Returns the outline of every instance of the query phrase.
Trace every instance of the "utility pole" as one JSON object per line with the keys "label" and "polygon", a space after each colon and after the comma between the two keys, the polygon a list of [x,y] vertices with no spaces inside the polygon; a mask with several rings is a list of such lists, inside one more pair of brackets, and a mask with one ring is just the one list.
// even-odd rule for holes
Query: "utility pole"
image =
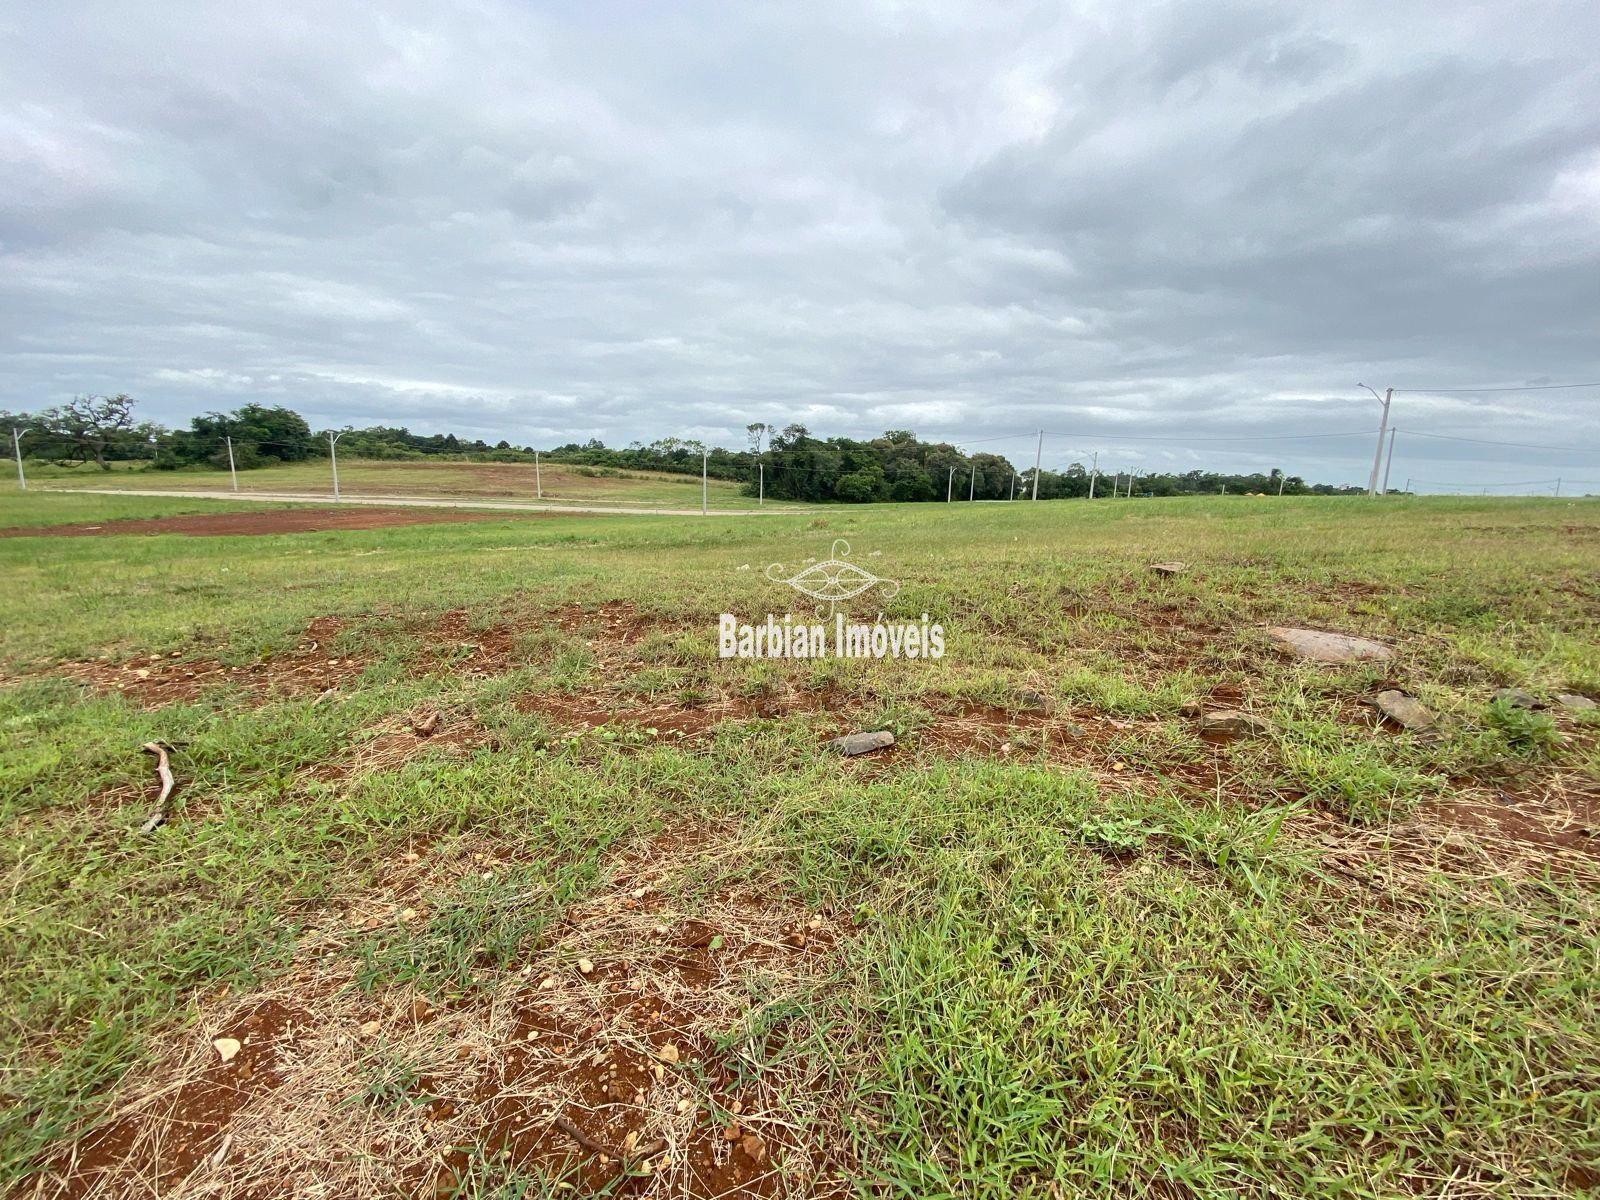
{"label": "utility pole", "polygon": [[14,427],[12,431],[15,457],[17,466],[19,485],[19,490],[26,491],[26,483],[22,457],[20,451],[20,439],[27,431]]}
{"label": "utility pole", "polygon": [[1098,450],[1092,451],[1092,462],[1088,498],[1092,500],[1095,496],[1097,469]]}
{"label": "utility pole", "polygon": [[1283,494],[1284,488],[1286,481],[1286,475],[1280,474],[1280,483],[1277,494],[1280,498]]}
{"label": "utility pole", "polygon": [[542,478],[540,462],[540,452],[535,450],[536,498],[542,500]]}
{"label": "utility pole", "polygon": [[947,482],[947,503],[951,502],[953,497],[953,476],[956,468],[952,466],[949,471]]}
{"label": "utility pole", "polygon": [[969,481],[969,502],[973,501],[975,497],[975,482],[976,468],[975,463],[972,465]]}
{"label": "utility pole", "polygon": [[1398,429],[1391,429],[1389,433],[1389,442],[1383,475],[1382,494],[1387,496],[1390,472],[1392,465],[1395,437]]}
{"label": "utility pole", "polygon": [[1554,496],[1559,497],[1561,493],[1561,479],[1559,476],[1555,483],[1555,487]]}
{"label": "utility pole", "polygon": [[329,431],[330,459],[332,469],[333,495],[336,501],[341,500],[339,482],[337,470],[336,444],[343,431],[336,433]]}
{"label": "utility pole", "polygon": [[1041,430],[1038,435],[1032,493],[1032,500],[1038,500],[1038,484],[1042,458],[1042,440],[1045,432]]}
{"label": "utility pole", "polygon": [[1392,388],[1386,389],[1385,394],[1380,397],[1374,388],[1359,382],[1358,387],[1364,388],[1373,394],[1382,406],[1382,416],[1373,466],[1369,479],[1368,490],[1368,497],[1377,495],[1380,468],[1383,460],[1385,439],[1388,432],[1388,423],[1393,392]]}
{"label": "utility pole", "polygon": [[758,464],[758,505],[764,505],[764,461]]}
{"label": "utility pole", "polygon": [[1412,480],[1409,476],[1406,481],[1405,492],[1409,495],[1411,492],[1411,484]]}
{"label": "utility pole", "polygon": [[703,448],[702,455],[702,515],[708,515],[708,450]]}
{"label": "utility pole", "polygon": [[232,490],[236,493],[239,491],[234,454],[230,435],[225,435],[232,487]]}
{"label": "utility pole", "polygon": [[1010,489],[1009,499],[1014,501],[1015,497],[1015,488],[1016,474],[1014,470],[1011,474]]}

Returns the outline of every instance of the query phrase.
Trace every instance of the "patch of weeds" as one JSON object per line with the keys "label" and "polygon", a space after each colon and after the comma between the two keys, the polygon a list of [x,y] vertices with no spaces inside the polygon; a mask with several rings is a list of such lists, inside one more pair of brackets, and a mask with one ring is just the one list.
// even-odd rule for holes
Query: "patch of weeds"
{"label": "patch of weeds", "polygon": [[1505,700],[1495,700],[1487,709],[1487,720],[1490,726],[1500,732],[1515,751],[1533,757],[1545,757],[1558,746],[1561,740],[1553,719],[1547,715],[1516,706]]}
{"label": "patch of weeds", "polygon": [[1143,848],[1149,837],[1162,832],[1159,827],[1150,826],[1139,820],[1131,818],[1087,817],[1079,821],[1075,830],[1076,835],[1086,845],[1118,855],[1131,854]]}
{"label": "patch of weeds", "polygon": [[1373,824],[1405,814],[1421,797],[1439,792],[1444,783],[1439,777],[1387,759],[1384,745],[1370,740],[1355,740],[1349,731],[1325,722],[1301,722],[1288,727],[1280,744],[1281,757],[1294,785],[1309,799],[1325,805],[1357,824]]}
{"label": "patch of weeds", "polygon": [[345,1099],[344,1104],[363,1104],[383,1113],[395,1113],[407,1108],[427,1105],[437,1098],[421,1092],[426,1062],[406,1057],[398,1047],[380,1044],[362,1056],[355,1066],[360,1086],[359,1090]]}

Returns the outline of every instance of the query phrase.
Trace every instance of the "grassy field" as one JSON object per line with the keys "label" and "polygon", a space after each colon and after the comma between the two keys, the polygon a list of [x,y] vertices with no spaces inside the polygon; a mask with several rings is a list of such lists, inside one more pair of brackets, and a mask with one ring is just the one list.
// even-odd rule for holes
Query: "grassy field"
{"label": "grassy field", "polygon": [[[1600,503],[1528,500],[1215,500],[854,508],[763,520],[576,517],[257,537],[0,539],[0,888],[0,1181],[37,1195],[798,1196],[1578,1196],[1600,1183],[1600,720],[1552,701],[1562,691],[1600,698]],[[855,600],[855,617],[943,622],[942,660],[751,662],[717,657],[716,615],[799,611],[764,568],[824,558],[842,537],[854,562],[902,586]],[[1290,661],[1268,643],[1268,624],[1304,625],[1384,639],[1394,660],[1337,667]],[[138,514],[129,498],[0,499],[0,525]],[[1379,723],[1365,701],[1382,687],[1404,687],[1439,716],[1423,734]],[[1261,736],[1205,738],[1192,706],[1238,708],[1269,723]],[[168,743],[178,787],[165,825],[141,835],[156,792],[150,741]],[[825,747],[837,733],[881,729],[896,733],[893,749],[845,761]],[[1548,708],[1491,702],[1499,687],[1524,688]],[[1190,568],[1169,579],[1147,565],[1173,558]]]}
{"label": "grassy field", "polygon": [[[340,458],[339,471],[341,493],[351,497],[390,496],[534,500],[541,490],[544,502],[638,505],[644,507],[698,508],[701,500],[701,477],[645,471],[629,471],[548,463],[542,465],[536,482],[534,464],[450,462],[390,462]],[[155,471],[141,464],[108,471],[29,464],[29,480],[37,487],[148,488],[195,491],[229,490],[231,482],[228,471]],[[288,492],[332,496],[330,465],[325,460],[238,472],[241,492]],[[740,484],[712,479],[706,485],[711,508],[757,508],[756,498],[743,496]]]}

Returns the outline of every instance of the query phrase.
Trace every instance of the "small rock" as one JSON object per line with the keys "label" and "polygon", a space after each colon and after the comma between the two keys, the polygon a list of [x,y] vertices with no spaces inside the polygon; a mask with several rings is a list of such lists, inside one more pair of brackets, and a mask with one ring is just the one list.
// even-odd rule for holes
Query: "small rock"
{"label": "small rock", "polygon": [[662,1045],[657,1052],[657,1056],[663,1063],[674,1064],[680,1062],[680,1053],[675,1044],[670,1042]]}
{"label": "small rock", "polygon": [[550,990],[557,986],[557,979],[553,976],[546,976],[541,980],[540,987],[544,990]]}
{"label": "small rock", "polygon": [[1180,561],[1167,561],[1150,564],[1150,569],[1155,573],[1168,576],[1173,576],[1181,574],[1187,570],[1187,564]]}
{"label": "small rock", "polygon": [[380,1021],[376,1020],[372,1020],[362,1024],[359,1028],[361,1035],[365,1037],[369,1037],[376,1036],[381,1030],[382,1026]]}
{"label": "small rock", "polygon": [[1501,702],[1513,708],[1528,709],[1530,710],[1540,706],[1534,696],[1522,689],[1508,688],[1499,688],[1491,695],[1492,702]]}
{"label": "small rock", "polygon": [[593,962],[586,958],[580,958],[577,963],[577,968],[580,973],[586,976],[592,974],[595,969]]}
{"label": "small rock", "polygon": [[1179,709],[1179,715],[1183,717],[1193,719],[1201,716],[1203,709],[1202,705],[1197,701],[1190,700],[1182,704]]}
{"label": "small rock", "polygon": [[1271,723],[1242,711],[1225,709],[1206,712],[1200,717],[1200,733],[1225,737],[1254,737],[1266,735],[1272,731]]}
{"label": "small rock", "polygon": [[1600,704],[1590,698],[1574,693],[1557,693],[1554,698],[1557,704],[1566,709],[1574,711],[1591,711],[1600,708]]}
{"label": "small rock", "polygon": [[1086,728],[1077,724],[1069,724],[1061,731],[1064,737],[1075,740],[1080,740],[1088,736],[1088,732]]}
{"label": "small rock", "polygon": [[1330,663],[1344,663],[1364,661],[1385,661],[1393,657],[1393,652],[1388,646],[1370,639],[1324,631],[1285,627],[1271,627],[1266,631],[1284,650],[1296,657],[1307,660]]}
{"label": "small rock", "polygon": [[415,920],[419,915],[418,911],[412,908],[405,908],[398,914],[399,918],[402,922],[409,922]]}
{"label": "small rock", "polygon": [[677,1112],[680,1114],[688,1114],[694,1107],[693,1102],[687,1099],[680,1099],[677,1105]]}
{"label": "small rock", "polygon": [[1409,695],[1396,689],[1388,689],[1378,693],[1374,699],[1374,704],[1385,717],[1410,730],[1420,730],[1432,727],[1436,719],[1433,713]]}
{"label": "small rock", "polygon": [[734,1142],[739,1140],[741,1136],[741,1132],[738,1124],[729,1124],[723,1131],[723,1139],[728,1142]]}
{"label": "small rock", "polygon": [[845,756],[855,756],[890,747],[895,744],[894,735],[886,730],[875,732],[861,732],[838,737],[828,743],[830,749],[834,750]]}
{"label": "small rock", "polygon": [[213,1040],[213,1045],[223,1062],[229,1062],[238,1054],[241,1048],[241,1042],[237,1039],[225,1037]]}
{"label": "small rock", "polygon": [[752,1133],[744,1136],[740,1142],[740,1146],[744,1153],[757,1163],[764,1161],[768,1152],[762,1137]]}
{"label": "small rock", "polygon": [[1043,713],[1047,715],[1053,712],[1055,707],[1054,699],[1036,691],[1024,689],[1018,693],[1017,698],[1021,707],[1028,711]]}

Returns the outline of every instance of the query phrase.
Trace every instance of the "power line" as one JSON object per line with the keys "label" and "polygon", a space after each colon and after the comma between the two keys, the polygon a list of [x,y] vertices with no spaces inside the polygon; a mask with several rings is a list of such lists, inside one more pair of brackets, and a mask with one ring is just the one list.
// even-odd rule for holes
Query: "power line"
{"label": "power line", "polygon": [[1497,387],[1424,387],[1396,388],[1395,392],[1441,394],[1521,392],[1547,390],[1561,390],[1581,388],[1600,387],[1600,382]]}
{"label": "power line", "polygon": [[1223,437],[1200,437],[1118,434],[1066,433],[1046,430],[1046,435],[1053,437],[1070,437],[1082,440],[1102,439],[1108,442],[1136,440],[1162,442],[1178,445],[1200,442],[1209,443],[1228,443],[1368,437],[1374,432],[1370,430],[1350,432],[1295,435],[1274,435]]}
{"label": "power line", "polygon": [[1411,430],[1399,430],[1410,436],[1442,440],[1448,440],[1500,447],[1532,448],[1580,453],[1597,453],[1584,447],[1565,446],[1479,439],[1454,435],[1443,435],[1427,433]]}

